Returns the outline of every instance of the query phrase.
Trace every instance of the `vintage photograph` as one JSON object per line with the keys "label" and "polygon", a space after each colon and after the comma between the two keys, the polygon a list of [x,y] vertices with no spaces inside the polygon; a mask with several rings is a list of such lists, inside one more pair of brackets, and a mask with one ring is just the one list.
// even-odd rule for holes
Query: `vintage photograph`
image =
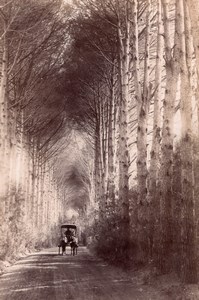
{"label": "vintage photograph", "polygon": [[195,300],[199,299],[199,88],[199,0],[0,0],[0,300]]}

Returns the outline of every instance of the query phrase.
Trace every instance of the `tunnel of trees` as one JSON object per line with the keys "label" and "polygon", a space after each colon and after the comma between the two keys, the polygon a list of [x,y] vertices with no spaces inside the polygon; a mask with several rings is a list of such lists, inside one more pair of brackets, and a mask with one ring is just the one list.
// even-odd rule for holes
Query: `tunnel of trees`
{"label": "tunnel of trees", "polygon": [[[197,283],[198,241],[197,229],[199,214],[199,178],[198,174],[199,162],[198,148],[199,122],[199,90],[198,83],[199,61],[199,4],[197,0],[86,0],[73,1],[52,0],[0,0],[0,189],[0,260],[10,258],[26,248],[56,246],[59,224],[68,221],[77,223],[89,239],[90,246],[100,255],[110,260],[122,263],[144,265],[152,262],[162,274],[173,271],[178,273],[184,283]],[[73,218],[68,217],[72,210]]]}

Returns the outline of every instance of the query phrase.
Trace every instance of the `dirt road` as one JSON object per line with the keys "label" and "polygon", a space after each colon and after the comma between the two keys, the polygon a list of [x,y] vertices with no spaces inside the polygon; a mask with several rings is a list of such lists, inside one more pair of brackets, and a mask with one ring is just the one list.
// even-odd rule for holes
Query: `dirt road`
{"label": "dirt road", "polygon": [[110,300],[132,300],[137,299],[150,300],[172,299],[149,285],[145,285],[135,278],[137,277],[132,276],[118,268],[111,266],[90,254],[86,248],[80,247],[78,255],[73,257],[69,253],[69,248],[66,256],[57,256],[57,249],[52,249],[33,254],[20,260],[13,266],[8,268],[4,274],[0,278],[0,300],[42,300],[46,299],[51,300]]}

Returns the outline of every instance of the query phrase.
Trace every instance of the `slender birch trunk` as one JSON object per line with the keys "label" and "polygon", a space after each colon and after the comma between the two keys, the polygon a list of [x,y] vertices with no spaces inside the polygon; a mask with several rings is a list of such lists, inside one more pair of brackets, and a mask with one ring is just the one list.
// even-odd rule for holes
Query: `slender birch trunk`
{"label": "slender birch trunk", "polygon": [[8,160],[7,162],[8,156],[8,145],[7,141],[8,127],[8,118],[7,95],[7,69],[8,59],[7,38],[5,33],[4,36],[0,41],[2,50],[2,62],[1,67],[0,90],[0,156],[1,178],[1,185],[0,189],[1,203],[1,211],[0,213],[4,214],[8,207],[8,201],[6,196],[7,188],[7,181],[6,183],[8,168]]}
{"label": "slender birch trunk", "polygon": [[149,191],[148,196],[148,200],[150,207],[150,253],[151,257],[154,247],[154,237],[157,233],[157,228],[159,224],[159,213],[160,208],[157,195],[157,191],[158,175],[160,163],[160,157],[161,125],[161,104],[162,82],[163,55],[163,45],[164,47],[163,38],[163,34],[162,11],[162,7],[161,0],[158,0],[157,17],[157,24],[158,28],[157,37],[156,63],[155,78],[155,86],[154,105],[153,128],[152,144],[150,156],[151,160],[150,159],[149,180],[149,185],[148,189]]}
{"label": "slender birch trunk", "polygon": [[104,117],[104,102],[103,104],[104,99],[101,98],[99,93],[98,103],[99,107],[99,121],[100,119],[98,136],[99,138],[99,146],[100,146],[99,150],[100,155],[99,157],[100,177],[100,198],[101,210],[101,214],[104,218],[106,216],[106,212],[107,208],[106,201],[105,182],[106,166],[106,157],[105,134]]}
{"label": "slender birch trunk", "polygon": [[195,95],[196,99],[197,106],[198,124],[198,135],[199,133],[199,4],[198,0],[185,0],[189,13],[191,25],[191,31],[193,38],[193,43],[196,59],[196,63],[197,81],[197,86]]}
{"label": "slender birch trunk", "polygon": [[115,180],[114,155],[114,141],[113,143],[114,135],[113,136],[114,132],[113,133],[114,127],[114,91],[115,79],[114,81],[115,73],[115,67],[113,67],[112,72],[111,84],[110,99],[109,107],[108,126],[108,172],[107,191],[107,198],[108,204],[110,207],[111,212],[114,213],[115,211],[115,183],[114,178]]}
{"label": "slender birch trunk", "polygon": [[31,223],[33,232],[34,232],[36,227],[37,211],[37,201],[36,197],[37,193],[37,185],[36,187],[37,181],[37,175],[38,177],[37,168],[37,151],[36,142],[37,141],[33,140],[32,157],[32,186],[31,190],[32,192],[31,199],[31,203],[32,209],[31,207],[32,214],[32,218]]}
{"label": "slender birch trunk", "polygon": [[147,198],[147,177],[148,173],[147,166],[147,124],[149,107],[150,95],[149,75],[150,71],[149,57],[150,33],[150,22],[151,4],[150,0],[147,1],[146,25],[145,46],[144,74],[143,85],[143,90],[141,90],[140,79],[140,63],[139,59],[138,36],[138,5],[137,0],[133,1],[133,25],[134,29],[133,42],[133,68],[135,91],[135,95],[137,103],[137,116],[138,120],[137,133],[137,175],[138,193],[137,212],[138,222],[137,235],[140,259],[143,261],[147,260],[148,256],[149,244],[148,234],[149,224],[149,212]]}
{"label": "slender birch trunk", "polygon": [[98,120],[96,120],[95,139],[95,182],[96,202],[99,203],[99,216],[101,220],[103,220],[105,216],[106,211],[105,198],[105,189],[103,173],[103,168],[102,153],[101,144],[102,146],[100,130],[101,129],[100,114]]}
{"label": "slender birch trunk", "polygon": [[[132,67],[134,83],[135,92],[135,96],[137,108],[137,119],[140,111],[142,95],[141,89],[140,78],[140,62],[139,55],[138,34],[138,4],[137,0],[133,0],[132,3],[132,19],[133,25],[132,23],[133,28],[132,49],[132,61],[133,67]],[[138,188],[137,186],[138,191],[137,204],[135,207],[136,212],[135,212],[132,220],[132,224],[137,223],[140,229],[140,227],[138,214],[139,206],[142,202],[140,189],[142,188],[141,183],[139,185],[138,173],[140,173],[140,170],[138,162],[138,144],[137,146],[137,158],[136,162],[137,168],[137,182]],[[136,230],[136,237],[138,244],[138,248],[140,248],[138,234],[139,236],[139,230],[137,227]],[[140,249],[137,250],[140,252]]]}
{"label": "slender birch trunk", "polygon": [[96,128],[95,133],[95,169],[94,167],[95,173],[94,179],[95,181],[95,202],[97,203],[99,201],[100,193],[100,179],[99,162],[99,154],[100,156],[99,149],[99,141],[98,132],[98,128]]}
{"label": "slender birch trunk", "polygon": [[[159,260],[159,264],[160,270],[164,273],[168,271],[171,267],[172,255],[172,188],[173,164],[173,142],[174,136],[173,132],[174,110],[176,96],[177,84],[178,77],[179,71],[178,65],[179,59],[176,54],[175,60],[172,53],[172,45],[170,33],[169,6],[170,0],[162,0],[163,10],[164,33],[165,41],[165,53],[166,75],[166,81],[165,96],[163,104],[163,119],[162,140],[161,151],[162,155],[161,159],[160,180],[160,239]],[[177,39],[174,43],[177,44]],[[177,38],[177,34],[175,37]]]}
{"label": "slender birch trunk", "polygon": [[195,212],[194,189],[193,166],[193,144],[192,121],[192,99],[191,76],[189,68],[191,64],[192,55],[190,39],[190,27],[188,11],[183,4],[184,0],[180,0],[178,4],[178,13],[181,17],[181,28],[180,26],[181,44],[180,72],[181,80],[181,106],[182,134],[181,152],[182,166],[181,174],[182,196],[182,231],[181,235],[182,241],[182,278],[185,283],[197,283],[198,278],[197,257],[196,231]]}
{"label": "slender birch trunk", "polygon": [[199,77],[199,4],[198,0],[186,0],[186,3],[188,7],[189,11],[190,18],[191,24],[191,28],[193,39],[193,43],[196,57],[197,67],[197,72]]}
{"label": "slender birch trunk", "polygon": [[129,8],[129,3],[127,0],[125,4],[126,6],[125,33],[125,39],[122,35],[122,31],[120,19],[118,25],[118,35],[120,44],[119,48],[120,58],[119,70],[120,88],[119,125],[119,139],[118,143],[119,165],[119,202],[120,211],[122,219],[121,230],[123,239],[123,248],[125,251],[125,256],[129,257],[128,256],[128,246],[130,233],[129,220],[129,176],[128,172],[129,168],[129,163],[128,132],[128,123],[129,114],[128,110],[129,96],[129,71],[130,31]]}
{"label": "slender birch trunk", "polygon": [[44,196],[43,198],[44,190],[44,180],[45,164],[43,162],[42,158],[41,160],[40,173],[40,177],[39,194],[40,199],[39,216],[39,226],[42,226],[43,222],[43,217],[44,201]]}

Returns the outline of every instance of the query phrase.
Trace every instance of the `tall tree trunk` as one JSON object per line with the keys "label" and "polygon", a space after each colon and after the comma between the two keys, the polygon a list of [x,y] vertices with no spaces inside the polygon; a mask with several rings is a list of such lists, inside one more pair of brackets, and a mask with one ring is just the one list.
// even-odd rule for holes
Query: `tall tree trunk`
{"label": "tall tree trunk", "polygon": [[129,246],[128,246],[130,233],[129,214],[129,176],[128,172],[129,168],[129,162],[128,131],[128,122],[129,114],[128,110],[129,94],[129,66],[130,32],[129,7],[129,3],[127,0],[125,3],[126,8],[126,12],[125,27],[123,35],[122,32],[122,27],[121,20],[119,20],[118,25],[119,49],[120,58],[119,65],[119,78],[120,92],[119,115],[119,139],[118,143],[119,167],[119,207],[122,220],[121,229],[121,235],[123,238],[123,244],[121,246],[125,252],[124,256],[128,257]]}
{"label": "tall tree trunk", "polygon": [[191,28],[193,39],[193,43],[196,57],[197,67],[198,77],[199,75],[199,4],[198,0],[186,0],[186,3],[189,9],[189,12],[191,24]]}
{"label": "tall tree trunk", "polygon": [[95,189],[96,203],[100,204],[99,205],[99,216],[101,220],[103,220],[105,216],[106,212],[105,197],[105,190],[103,172],[103,168],[102,155],[101,144],[102,146],[100,130],[101,129],[100,124],[101,124],[99,120],[96,120],[95,139]]}
{"label": "tall tree trunk", "polygon": [[162,11],[162,7],[161,0],[158,0],[158,3],[157,14],[158,12],[157,21],[158,30],[157,35],[157,41],[156,60],[155,83],[154,110],[153,125],[153,129],[152,144],[150,156],[151,157],[150,161],[148,195],[148,200],[150,207],[150,232],[149,230],[150,238],[150,255],[153,256],[153,251],[157,245],[154,245],[155,239],[157,242],[157,236],[158,232],[157,229],[159,225],[159,215],[160,209],[157,192],[158,175],[160,163],[160,157],[161,125],[161,106],[162,80],[163,54],[163,45],[164,47],[163,38],[163,34]]}
{"label": "tall tree trunk", "polygon": [[0,73],[1,71],[0,84],[0,157],[1,179],[0,196],[1,200],[1,208],[0,214],[4,215],[7,210],[8,212],[8,205],[9,207],[8,199],[6,195],[8,184],[7,185],[8,167],[8,120],[7,87],[7,69],[8,59],[7,38],[5,33],[2,39],[1,37],[0,45],[2,50],[2,59],[1,68]]}
{"label": "tall tree trunk", "polygon": [[159,252],[159,266],[162,273],[168,272],[171,268],[172,256],[172,195],[173,158],[173,142],[174,136],[173,132],[174,110],[176,95],[177,83],[179,70],[178,68],[178,64],[180,57],[176,55],[175,60],[172,53],[172,46],[170,32],[169,8],[170,0],[162,0],[163,10],[164,33],[165,41],[165,52],[166,74],[166,81],[165,96],[163,104],[163,119],[162,140],[161,151],[162,155],[161,160],[160,177],[160,239],[159,243],[160,247]]}
{"label": "tall tree trunk", "polygon": [[137,235],[139,251],[140,260],[144,262],[148,259],[149,241],[148,237],[149,223],[149,214],[147,198],[147,177],[148,173],[147,166],[147,125],[149,106],[150,96],[149,73],[150,69],[149,58],[150,32],[150,22],[151,4],[150,0],[147,1],[146,24],[145,47],[144,69],[143,90],[141,90],[139,65],[140,63],[139,59],[138,38],[138,20],[137,1],[135,0],[133,3],[133,24],[134,28],[133,41],[133,68],[135,87],[135,92],[137,103],[137,116],[138,120],[137,133],[137,174],[138,196],[138,224]]}
{"label": "tall tree trunk", "polygon": [[113,134],[114,120],[114,111],[113,113],[114,107],[114,89],[115,79],[114,81],[115,73],[115,67],[113,67],[112,74],[111,83],[111,87],[109,105],[108,127],[108,172],[107,191],[107,196],[108,206],[110,206],[109,211],[112,213],[116,212],[115,211],[115,184],[114,177],[115,179],[114,164],[114,144],[113,140],[114,138]]}
{"label": "tall tree trunk", "polygon": [[195,95],[196,99],[197,106],[198,124],[198,135],[199,133],[199,4],[198,0],[186,0],[187,7],[189,11],[190,20],[191,24],[191,31],[193,38],[193,43],[196,59],[196,63],[197,81],[197,86]]}
{"label": "tall tree trunk", "polygon": [[102,211],[102,216],[105,217],[106,215],[107,210],[106,199],[106,189],[105,185],[106,177],[106,141],[105,139],[106,131],[104,119],[105,118],[104,103],[104,99],[101,98],[99,94],[98,102],[99,106],[99,121],[100,119],[99,127],[99,131],[98,133],[100,145],[99,151],[100,150],[99,162],[100,170],[100,200]]}
{"label": "tall tree trunk", "polygon": [[36,142],[34,138],[33,142],[32,155],[32,177],[31,198],[31,203],[32,219],[31,226],[32,224],[32,229],[33,233],[37,233],[35,231],[36,226],[37,214],[37,201],[36,197],[37,193],[37,185],[36,187],[37,182],[37,178],[38,174],[37,169],[37,151]]}
{"label": "tall tree trunk", "polygon": [[[193,167],[193,145],[192,122],[192,99],[191,76],[188,66],[191,65],[192,53],[190,47],[190,34],[189,17],[188,12],[183,5],[184,0],[180,0],[178,4],[178,14],[181,15],[181,26],[180,30],[181,38],[181,55],[180,62],[181,70],[180,74],[181,78],[181,106],[180,113],[181,111],[182,129],[181,156],[182,164],[181,176],[182,188],[182,232],[181,236],[182,240],[182,278],[185,283],[197,283],[198,278],[197,269],[197,255],[196,232],[195,213],[194,190]],[[187,12],[184,16],[184,8]]]}

